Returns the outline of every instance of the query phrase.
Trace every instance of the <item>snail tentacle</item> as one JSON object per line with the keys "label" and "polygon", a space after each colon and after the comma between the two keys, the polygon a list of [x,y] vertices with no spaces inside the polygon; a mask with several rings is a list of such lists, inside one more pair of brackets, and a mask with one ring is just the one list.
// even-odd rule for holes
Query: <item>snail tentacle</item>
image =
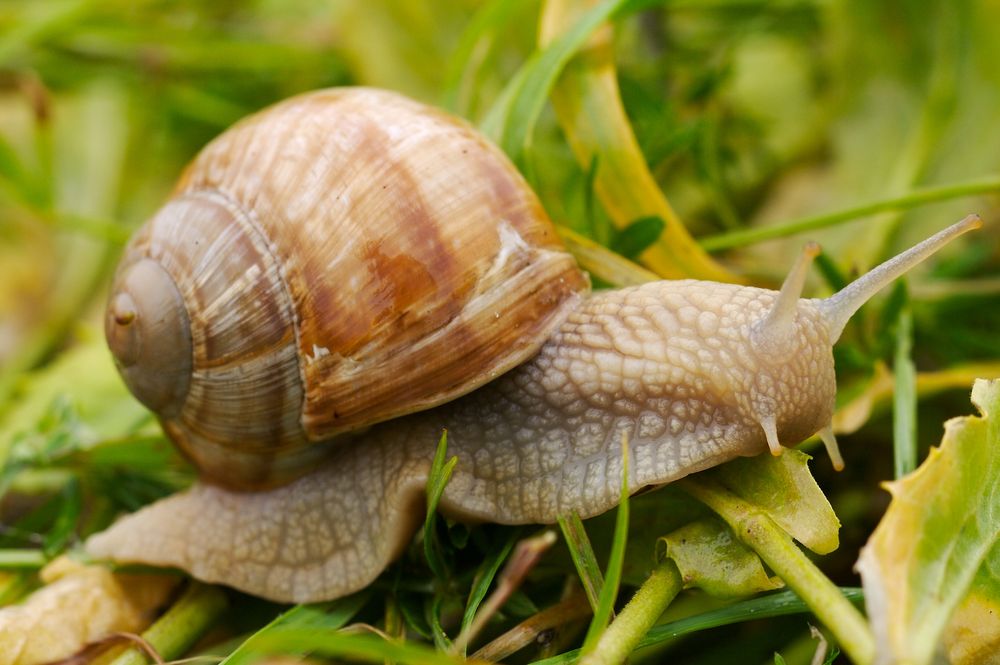
{"label": "snail tentacle", "polygon": [[897,278],[939,250],[959,235],[981,227],[982,221],[979,216],[973,214],[954,224],[874,268],[835,294],[817,303],[829,325],[831,344],[838,340],[847,322],[859,308],[880,290]]}

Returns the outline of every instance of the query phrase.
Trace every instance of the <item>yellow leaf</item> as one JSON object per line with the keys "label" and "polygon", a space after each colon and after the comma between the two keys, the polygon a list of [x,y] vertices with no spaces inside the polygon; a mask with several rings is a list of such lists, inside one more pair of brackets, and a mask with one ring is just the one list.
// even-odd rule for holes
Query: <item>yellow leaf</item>
{"label": "yellow leaf", "polygon": [[144,628],[151,620],[154,611],[165,603],[168,595],[180,578],[167,575],[139,575],[117,574],[104,567],[82,564],[63,557],[50,563],[40,574],[46,585],[34,592],[21,604],[0,609],[0,665],[32,665],[68,658],[89,643],[116,632],[135,632]]}

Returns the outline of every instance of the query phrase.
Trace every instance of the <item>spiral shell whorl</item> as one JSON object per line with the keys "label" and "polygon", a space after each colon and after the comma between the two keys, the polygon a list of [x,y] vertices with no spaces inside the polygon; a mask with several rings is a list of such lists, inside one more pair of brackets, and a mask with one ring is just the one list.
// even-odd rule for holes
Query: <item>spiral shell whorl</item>
{"label": "spiral shell whorl", "polygon": [[370,89],[337,89],[295,97],[240,123],[206,148],[185,175],[178,191],[220,190],[254,214],[268,238],[292,298],[305,402],[302,418],[310,439],[320,440],[399,415],[439,404],[486,382],[531,356],[588,287],[571,256],[564,252],[537,198],[502,153],[461,121],[397,95]]}
{"label": "spiral shell whorl", "polygon": [[184,402],[176,412],[159,412],[164,428],[205,474],[226,483],[232,477],[240,487],[268,485],[288,479],[302,462],[300,456],[314,457],[318,452],[308,441],[298,416],[303,400],[290,299],[281,279],[279,266],[246,212],[218,192],[197,192],[177,197],[161,209],[132,242],[119,270],[124,273],[133,262],[154,261],[173,278],[188,313],[191,354],[191,380]]}
{"label": "spiral shell whorl", "polygon": [[369,89],[339,89],[306,94],[281,103],[243,121],[210,143],[187,169],[172,198],[133,242],[126,263],[146,255],[160,262],[177,283],[190,314],[194,372],[182,412],[161,419],[167,431],[208,478],[233,487],[250,488],[284,483],[325,453],[324,442],[387,419],[440,404],[480,386],[530,357],[579,301],[589,284],[560,243],[537,198],[503,154],[462,121],[397,95]]}

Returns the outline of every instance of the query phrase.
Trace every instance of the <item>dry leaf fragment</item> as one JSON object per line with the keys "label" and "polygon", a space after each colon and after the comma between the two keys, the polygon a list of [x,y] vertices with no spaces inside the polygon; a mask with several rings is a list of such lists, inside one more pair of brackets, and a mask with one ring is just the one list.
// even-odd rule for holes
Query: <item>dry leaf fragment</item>
{"label": "dry leaf fragment", "polygon": [[0,609],[0,665],[33,665],[68,658],[89,643],[116,632],[138,632],[150,623],[156,609],[162,606],[180,578],[166,575],[143,575],[117,574],[102,566],[86,565],[61,557],[48,565],[40,574],[46,585],[34,592],[21,604]]}

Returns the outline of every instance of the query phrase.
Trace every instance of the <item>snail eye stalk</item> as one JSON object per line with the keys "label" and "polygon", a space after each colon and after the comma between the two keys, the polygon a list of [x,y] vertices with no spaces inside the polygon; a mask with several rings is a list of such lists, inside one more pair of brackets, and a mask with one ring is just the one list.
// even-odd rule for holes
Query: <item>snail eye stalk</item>
{"label": "snail eye stalk", "polygon": [[962,220],[874,268],[835,294],[819,302],[820,309],[829,329],[831,343],[835,343],[839,338],[847,322],[860,307],[885,286],[942,248],[958,236],[982,226],[982,221],[978,215],[970,215]]}

